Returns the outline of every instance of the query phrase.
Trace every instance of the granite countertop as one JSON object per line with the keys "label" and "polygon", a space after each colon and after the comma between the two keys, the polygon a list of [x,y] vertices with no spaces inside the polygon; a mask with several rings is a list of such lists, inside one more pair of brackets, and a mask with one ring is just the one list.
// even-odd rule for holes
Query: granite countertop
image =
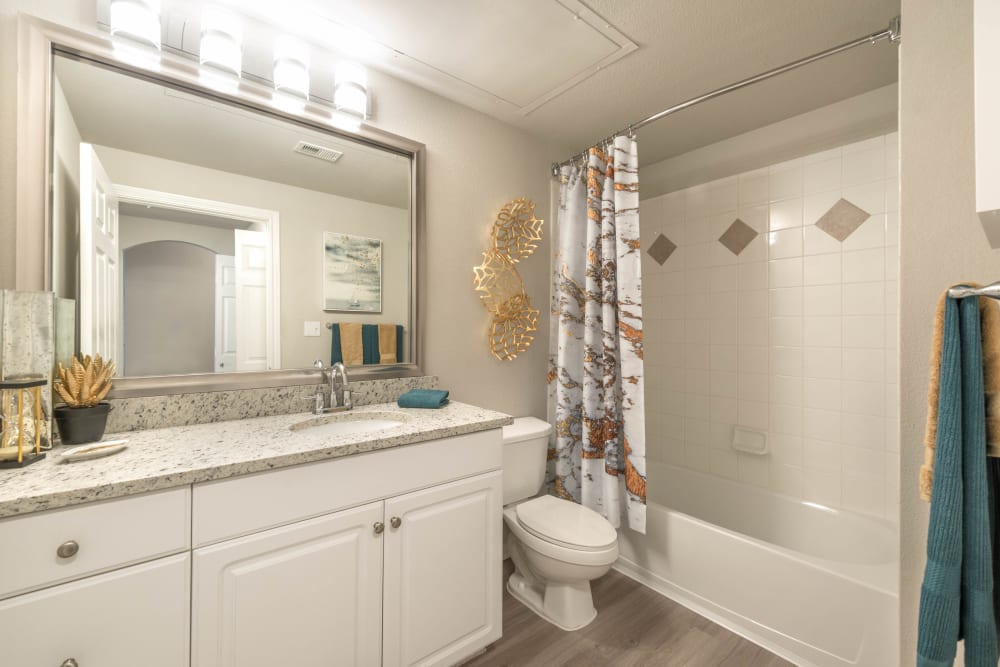
{"label": "granite countertop", "polygon": [[[368,405],[319,418],[303,413],[105,435],[104,440],[128,438],[128,448],[113,456],[72,463],[58,463],[58,454],[71,448],[55,447],[45,460],[24,468],[0,470],[0,518],[181,486],[293,465],[314,462],[496,428],[512,423],[510,415],[451,401],[445,408],[432,410],[398,408],[395,403]],[[291,433],[290,426],[314,419],[341,419],[345,416],[388,412],[406,415],[403,425],[378,432],[335,436],[301,430]]]}

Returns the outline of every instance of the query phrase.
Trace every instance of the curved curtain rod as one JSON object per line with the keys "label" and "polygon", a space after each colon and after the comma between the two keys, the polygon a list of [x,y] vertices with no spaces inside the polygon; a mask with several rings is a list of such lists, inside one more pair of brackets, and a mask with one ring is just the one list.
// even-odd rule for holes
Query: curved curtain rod
{"label": "curved curtain rod", "polygon": [[[894,44],[898,44],[901,38],[901,23],[900,16],[895,16],[886,29],[856,39],[753,76],[677,104],[633,123],[600,141],[596,145],[607,143],[617,136],[623,134],[634,135],[634,131],[646,125],[672,114],[700,103],[798,68],[839,53],[867,44],[874,44],[887,39]],[[587,149],[561,162],[552,164],[552,176],[557,177],[560,168],[586,155]]]}

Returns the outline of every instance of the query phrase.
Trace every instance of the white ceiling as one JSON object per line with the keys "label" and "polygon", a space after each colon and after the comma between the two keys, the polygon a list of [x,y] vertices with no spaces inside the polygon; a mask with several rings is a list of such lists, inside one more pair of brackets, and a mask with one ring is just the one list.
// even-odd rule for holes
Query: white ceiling
{"label": "white ceiling", "polygon": [[[666,107],[827,48],[884,29],[900,9],[900,0],[408,0],[215,0],[231,6],[248,18],[245,63],[247,71],[268,78],[272,37],[276,31],[293,32],[313,44],[313,62],[334,61],[347,53],[371,66],[493,116],[568,150],[581,150],[613,132]],[[897,48],[884,42],[874,46],[865,46],[671,116],[640,131],[642,161],[649,164],[897,81]],[[199,10],[206,0],[166,0],[167,37],[196,52]]]}

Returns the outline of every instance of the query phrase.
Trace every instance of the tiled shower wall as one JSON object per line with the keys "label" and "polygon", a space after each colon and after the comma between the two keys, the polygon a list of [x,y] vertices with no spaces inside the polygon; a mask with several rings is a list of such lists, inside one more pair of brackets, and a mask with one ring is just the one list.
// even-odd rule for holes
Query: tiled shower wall
{"label": "tiled shower wall", "polygon": [[[898,515],[899,457],[897,372],[898,178],[897,137],[894,133],[649,199],[641,202],[647,427],[647,457],[652,461],[687,467],[817,503],[895,520]],[[731,448],[733,430],[736,425],[766,432],[769,452],[764,456],[740,453]]]}

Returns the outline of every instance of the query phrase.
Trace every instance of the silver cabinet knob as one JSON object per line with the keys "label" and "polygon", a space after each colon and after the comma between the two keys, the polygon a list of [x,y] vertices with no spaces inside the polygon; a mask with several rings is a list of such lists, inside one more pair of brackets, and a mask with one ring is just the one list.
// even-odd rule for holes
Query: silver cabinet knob
{"label": "silver cabinet knob", "polygon": [[403,520],[399,517],[395,517],[395,516],[391,518],[390,523],[393,529],[394,528],[399,528]]}
{"label": "silver cabinet knob", "polygon": [[[77,554],[79,550],[79,544],[73,540],[69,540],[60,545],[57,549],[57,557],[64,559],[71,558]],[[74,660],[71,666],[76,664]],[[66,663],[64,663],[64,667],[66,667]]]}
{"label": "silver cabinet knob", "polygon": [[384,526],[383,522],[375,522],[373,526],[375,535],[382,534],[384,530]]}
{"label": "silver cabinet knob", "polygon": [[79,667],[76,660],[72,658],[69,658],[62,662],[60,667]]}

